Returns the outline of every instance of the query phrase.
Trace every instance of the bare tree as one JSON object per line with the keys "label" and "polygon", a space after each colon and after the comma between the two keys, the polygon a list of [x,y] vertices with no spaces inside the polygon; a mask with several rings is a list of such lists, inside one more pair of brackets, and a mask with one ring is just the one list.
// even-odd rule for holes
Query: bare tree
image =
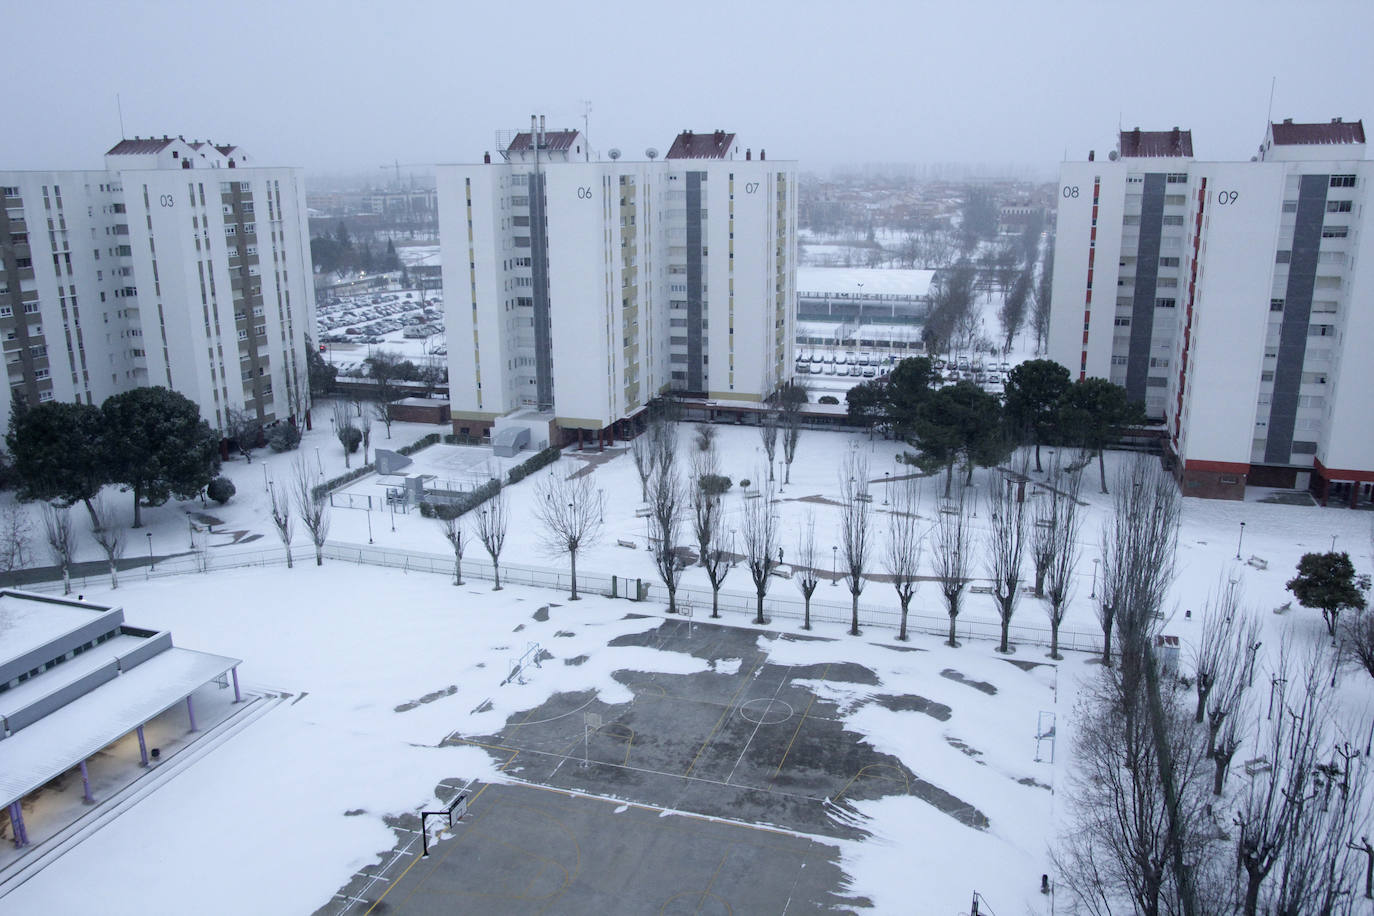
{"label": "bare tree", "polygon": [[841,538],[840,551],[844,559],[844,578],[851,595],[852,613],[850,635],[860,635],[858,619],[858,599],[862,591],[870,557],[871,497],[868,491],[868,467],[866,459],[851,450],[841,470]]}
{"label": "bare tree", "polygon": [[603,516],[602,502],[590,476],[584,476],[570,479],[556,472],[541,479],[535,490],[534,516],[543,525],[545,546],[555,554],[567,553],[570,560],[571,582],[570,600],[580,600],[577,590],[576,565],[578,551],[593,544],[602,530]]}
{"label": "bare tree", "polygon": [[444,536],[454,553],[454,586],[460,586],[464,584],[462,577],[462,562],[464,550],[466,546],[466,531],[459,516],[453,508],[446,506],[437,507],[436,516]]}
{"label": "bare tree", "polygon": [[692,533],[697,543],[700,563],[704,566],[712,535],[717,527],[716,520],[722,514],[721,493],[718,489],[719,471],[719,460],[713,447],[693,454],[692,459],[690,504],[692,513]]}
{"label": "bare tree", "polygon": [[341,446],[344,455],[346,468],[350,467],[349,455],[355,449],[361,439],[361,434],[356,425],[353,417],[348,410],[347,404],[337,401],[333,403],[332,419],[333,431]]}
{"label": "bare tree", "polygon": [[293,534],[293,520],[288,492],[279,490],[274,481],[270,486],[268,491],[272,521],[285,550],[287,567],[292,569],[293,565],[291,546]]}
{"label": "bare tree", "polygon": [[1077,471],[1064,472],[1056,465],[1050,471],[1048,497],[1037,511],[1033,541],[1043,536],[1041,532],[1048,532],[1050,558],[1046,572],[1047,581],[1045,595],[1048,600],[1047,612],[1051,626],[1051,657],[1059,660],[1059,631],[1073,590],[1074,572],[1082,552],[1078,545],[1082,524],[1079,500],[1081,473]]}
{"label": "bare tree", "polygon": [[125,531],[114,519],[114,509],[98,496],[90,505],[92,538],[106,556],[111,579],[111,589],[118,589],[118,562],[123,556],[126,545]]}
{"label": "bare tree", "polygon": [[669,600],[668,614],[676,614],[676,592],[685,563],[680,554],[680,542],[682,538],[684,494],[680,476],[671,464],[665,467],[661,464],[651,483],[649,497],[650,510],[649,527],[655,567],[668,592]]}
{"label": "bare tree", "polygon": [[0,518],[0,572],[11,574],[26,567],[31,560],[31,525],[28,513],[20,505],[10,504],[4,510]]}
{"label": "bare tree", "polygon": [[[1276,683],[1284,684],[1276,711],[1265,723],[1262,745],[1269,767],[1252,775],[1239,801],[1234,819],[1237,828],[1236,861],[1243,874],[1242,914],[1249,916],[1259,913],[1336,913],[1342,900],[1353,900],[1359,868],[1351,844],[1368,812],[1364,796],[1366,766],[1350,767],[1351,753],[1343,762],[1322,760],[1322,751],[1338,734],[1331,720],[1330,669],[1317,652],[1310,653],[1301,666],[1292,663],[1286,647],[1280,649]],[[1337,751],[1349,751],[1348,743],[1337,745]]]}
{"label": "bare tree", "polygon": [[670,402],[664,406],[662,410],[650,424],[650,441],[655,457],[654,464],[660,472],[670,469],[674,464],[677,456],[678,438],[678,425],[674,419],[676,415],[675,405]]}
{"label": "bare tree", "polygon": [[785,468],[784,484],[790,483],[790,468],[795,456],[800,437],[802,418],[802,408],[808,402],[809,396],[806,386],[796,382],[789,382],[783,385],[779,393],[779,401],[781,409],[781,435]]}
{"label": "bare tree", "polygon": [[[1352,662],[1374,678],[1374,611],[1365,610],[1353,615],[1348,615],[1341,621],[1341,644],[1344,648],[1345,660]],[[4,544],[4,538],[0,535],[0,545]],[[5,552],[0,549],[0,557]]]}
{"label": "bare tree", "polygon": [[[1170,868],[1173,837],[1159,774],[1157,747],[1143,690],[1125,693],[1119,672],[1108,671],[1088,681],[1083,688],[1076,717],[1075,762],[1069,798],[1073,818],[1055,856],[1060,875],[1083,912],[1101,916],[1124,912],[1153,916],[1177,913],[1178,890]],[[1172,697],[1165,708],[1171,755],[1188,788],[1185,811],[1198,822],[1206,821],[1202,754],[1186,725],[1186,712]],[[1216,841],[1200,831],[1190,837],[1189,860],[1205,862]]]}
{"label": "bare tree", "polygon": [[371,418],[362,418],[360,427],[364,466],[369,465],[369,452],[372,422]]}
{"label": "bare tree", "polygon": [[805,521],[799,531],[796,548],[797,552],[797,560],[794,566],[794,579],[804,598],[804,618],[803,629],[811,630],[810,603],[819,581],[816,567],[817,557],[817,546],[815,534],[815,518],[814,511],[808,510]]}
{"label": "bare tree", "polygon": [[474,517],[474,522],[478,539],[486,550],[492,561],[494,572],[494,590],[501,590],[499,560],[507,533],[509,518],[509,499],[503,487],[479,509]]}
{"label": "bare tree", "polygon": [[70,593],[70,567],[76,548],[76,535],[68,506],[61,508],[45,503],[43,507],[44,532],[50,555],[60,570],[62,578],[64,595]]}
{"label": "bare tree", "polygon": [[1024,501],[1016,499],[1011,479],[1000,480],[994,479],[987,495],[987,508],[990,524],[987,538],[988,570],[993,583],[992,594],[998,609],[1001,626],[1001,638],[999,652],[1009,653],[1009,626],[1019,600],[1022,571],[1026,542],[1026,509]]}
{"label": "bare tree", "polygon": [[695,428],[694,442],[698,451],[703,452],[708,452],[714,450],[714,443],[717,432],[715,426],[709,423],[698,424]]}
{"label": "bare tree", "polygon": [[705,569],[712,588],[712,618],[719,618],[718,603],[719,592],[729,572],[735,565],[733,530],[727,538],[723,514],[717,511],[712,515],[709,533],[702,556]]}
{"label": "bare tree", "polygon": [[297,513],[307,531],[314,546],[317,566],[322,566],[322,549],[327,538],[330,524],[329,502],[326,494],[317,490],[314,483],[315,476],[303,456],[298,456],[293,463],[292,477],[290,483]]}
{"label": "bare tree", "polygon": [[764,599],[768,590],[772,571],[780,561],[776,556],[778,549],[778,524],[771,505],[772,489],[764,485],[762,494],[756,498],[746,497],[741,518],[744,557],[756,590],[757,606],[755,624],[761,625],[765,623],[763,612]]}
{"label": "bare tree", "polygon": [[1236,581],[1223,584],[1215,595],[1210,598],[1201,615],[1201,636],[1192,646],[1192,677],[1196,698],[1194,722],[1203,723],[1209,695],[1219,678],[1225,678],[1236,629],[1239,624],[1239,589]]}
{"label": "bare tree", "polygon": [[641,482],[641,501],[648,502],[647,484],[657,465],[657,452],[653,445],[652,424],[647,431],[632,440],[630,450],[632,459]]}
{"label": "bare tree", "polygon": [[759,431],[764,451],[768,464],[768,473],[767,480],[771,483],[774,479],[774,464],[778,439],[779,427],[779,418],[776,411],[769,409],[765,409],[760,417]]}
{"label": "bare tree", "polygon": [[959,503],[941,508],[940,515],[935,531],[933,570],[946,606],[950,622],[947,644],[957,648],[956,623],[961,607],[962,592],[969,579],[969,519],[967,506],[961,494]]}
{"label": "bare tree", "polygon": [[247,411],[229,408],[226,415],[225,436],[245,458],[251,465],[251,449],[256,447],[263,426],[255,414]]}
{"label": "bare tree", "polygon": [[1184,862],[1191,824],[1185,811],[1181,762],[1170,742],[1168,716],[1152,639],[1162,618],[1168,587],[1174,581],[1181,498],[1171,476],[1164,472],[1157,460],[1141,454],[1120,469],[1112,519],[1103,527],[1104,599],[1111,600],[1111,614],[1120,643],[1122,695],[1143,697],[1147,706],[1167,824],[1171,870],[1183,916],[1198,916],[1195,880]]}
{"label": "bare tree", "polygon": [[920,526],[919,509],[919,490],[913,477],[897,482],[891,499],[892,507],[884,561],[886,571],[891,578],[901,607],[901,620],[898,638],[904,641],[908,639],[908,622],[909,606],[918,586],[924,539]]}

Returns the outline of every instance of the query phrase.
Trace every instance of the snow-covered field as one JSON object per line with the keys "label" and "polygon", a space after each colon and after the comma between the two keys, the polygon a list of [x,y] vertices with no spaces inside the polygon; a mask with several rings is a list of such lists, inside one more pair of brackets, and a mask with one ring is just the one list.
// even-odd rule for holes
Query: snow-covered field
{"label": "snow-covered field", "polygon": [[[203,912],[309,912],[320,905],[394,841],[382,818],[416,810],[470,779],[501,780],[491,757],[475,747],[436,747],[451,733],[485,734],[559,691],[594,689],[616,697],[615,670],[678,671],[691,659],[642,647],[609,648],[612,638],[659,625],[657,617],[623,620],[629,605],[593,596],[577,605],[576,616],[534,621],[532,612],[563,594],[515,586],[494,594],[478,579],[456,589],[447,577],[331,562],[318,569],[298,533],[295,569],[252,569],[145,580],[135,571],[111,594],[98,575],[77,582],[90,599],[121,602],[133,624],[171,628],[178,645],[240,657],[246,687],[291,693],[298,702],[281,704],[0,901],[0,912],[66,912],[89,908],[91,887],[138,889],[101,896],[103,912]],[[1037,884],[1062,808],[1053,792],[1019,779],[1061,788],[1073,730],[1070,718],[1078,681],[1098,670],[1084,653],[1022,675],[981,639],[950,650],[934,636],[916,635],[917,654],[876,649],[895,634],[871,624],[857,641],[829,623],[816,631],[834,642],[781,643],[771,650],[780,662],[852,661],[873,669],[878,687],[811,683],[845,708],[846,726],[932,783],[978,806],[992,821],[989,831],[970,830],[908,794],[858,802],[870,839],[836,842],[854,893],[870,897],[879,912],[910,911],[913,880],[934,912],[954,912],[977,889],[998,912],[1045,912]],[[1325,641],[1319,614],[1303,609],[1271,613],[1290,599],[1284,588],[1302,552],[1347,549],[1362,572],[1370,569],[1370,516],[1345,510],[1269,504],[1258,490],[1245,503],[1185,500],[1177,578],[1164,631],[1191,643],[1206,596],[1228,577],[1240,578],[1250,612],[1263,619],[1265,647]],[[264,480],[284,481],[298,458],[330,478],[343,470],[342,454],[325,421],[307,434],[299,452],[225,464],[239,492],[226,507],[174,502],[144,512],[156,554],[185,551],[189,545],[188,511],[216,517],[211,551],[277,546],[267,515]],[[793,470],[776,503],[789,555],[806,514],[814,512],[824,555],[836,543],[839,470],[850,454],[867,459],[877,540],[886,528],[885,490],[898,444],[855,434],[803,431]],[[654,581],[634,464],[619,446],[605,453],[568,451],[552,473],[569,473],[587,466],[606,503],[604,536],[579,559],[579,568]],[[1089,503],[1076,589],[1064,628],[1090,636],[1097,626],[1091,596],[1100,532],[1111,498],[1098,492],[1096,463],[1087,468],[1082,497]],[[725,499],[733,520],[744,505],[739,479],[764,480],[768,473],[756,429],[718,426],[722,471],[737,483]],[[535,479],[509,489],[514,519],[502,561],[561,568],[565,561],[544,551],[530,513]],[[439,525],[416,514],[373,514],[370,534],[380,547],[446,553]],[[582,666],[547,665],[525,686],[498,687],[510,658],[532,640],[549,645],[555,628],[574,634],[557,641],[560,655],[589,655]],[[484,450],[440,445],[418,452],[414,469],[452,480],[485,474],[489,459]],[[952,707],[948,723],[864,702],[877,692],[917,694]],[[1059,714],[1056,764],[1034,762],[1036,717],[1041,710]],[[333,510],[331,540],[366,544],[369,515],[361,510]],[[1368,680],[1352,671],[1341,679],[1343,709],[1368,720]],[[391,441],[375,426],[373,446],[406,444],[437,427],[397,423]],[[936,674],[947,667],[1004,688],[991,697]],[[872,581],[862,594],[865,605],[896,608],[891,586]],[[995,620],[991,598],[970,594],[962,620]],[[923,583],[912,608],[938,620],[941,611],[932,585]],[[924,480],[921,516],[933,521],[943,480]],[[1041,603],[1026,597],[1015,621],[1043,627]],[[1046,649],[1028,641],[1018,646],[1015,660],[1042,663]],[[456,692],[400,712],[395,709],[452,686]],[[662,613],[661,588],[634,611]],[[839,602],[846,592],[823,581],[817,597]],[[380,494],[375,478],[362,478],[348,492]],[[746,592],[748,576],[736,569],[725,587]],[[987,490],[992,473],[974,475],[973,497]],[[796,596],[792,583],[778,580],[771,594]],[[705,574],[693,567],[684,581],[705,588]],[[78,559],[96,559],[96,547],[85,538]],[[689,426],[680,433],[684,460],[693,446]],[[1127,455],[1109,454],[1107,482]],[[797,621],[778,617],[771,626],[795,633]],[[743,626],[748,616],[730,611],[726,623]],[[129,496],[113,494],[127,517]]]}

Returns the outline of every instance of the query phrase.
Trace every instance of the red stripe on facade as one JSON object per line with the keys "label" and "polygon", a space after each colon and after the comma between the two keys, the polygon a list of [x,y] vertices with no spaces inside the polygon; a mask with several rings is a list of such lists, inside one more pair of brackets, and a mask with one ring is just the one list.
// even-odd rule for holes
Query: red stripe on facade
{"label": "red stripe on facade", "polygon": [[1374,482],[1374,470],[1361,470],[1326,468],[1319,459],[1314,459],[1314,471],[1327,480],[1340,481]]}
{"label": "red stripe on facade", "polygon": [[1185,470],[1205,471],[1232,474],[1248,474],[1250,467],[1249,463],[1244,463],[1198,460],[1185,460],[1184,464]]}
{"label": "red stripe on facade", "polygon": [[1172,439],[1176,445],[1181,429],[1181,416],[1188,376],[1188,368],[1191,340],[1191,327],[1193,320],[1197,276],[1207,179],[1202,177],[1198,193],[1198,209],[1195,219],[1195,225],[1188,291],[1188,298],[1185,311],[1185,322],[1179,372],[1179,377]]}

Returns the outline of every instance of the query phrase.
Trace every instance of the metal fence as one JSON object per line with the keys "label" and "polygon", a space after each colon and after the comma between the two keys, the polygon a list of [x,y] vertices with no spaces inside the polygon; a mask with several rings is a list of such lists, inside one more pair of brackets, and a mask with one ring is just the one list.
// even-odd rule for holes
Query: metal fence
{"label": "metal fence", "polygon": [[[328,559],[453,576],[454,555],[331,542],[323,548]],[[636,588],[644,601],[667,605],[667,590],[660,581],[619,576],[579,569],[577,579],[581,593],[633,598]],[[500,567],[501,583],[570,590],[571,578],[566,569],[503,563]],[[847,624],[851,622],[852,607],[846,590],[821,584],[810,603],[812,621]],[[779,593],[791,585],[784,579],[774,580],[763,603],[765,617],[802,620],[806,609],[800,595],[784,597]],[[859,626],[898,630],[902,618],[895,601],[890,607],[863,602],[859,603]],[[949,616],[914,607],[908,616],[908,631],[944,637],[949,633]],[[957,639],[1000,640],[1000,622],[961,615],[956,622]],[[1059,649],[1067,651],[1101,652],[1102,634],[1063,628],[1059,632]],[[717,603],[722,614],[757,613],[757,594],[721,588]],[[1049,627],[1013,622],[1009,628],[1009,640],[1015,644],[1049,646],[1052,637]],[[677,590],[677,603],[690,602],[698,619],[712,607],[711,589],[681,584]],[[461,565],[464,579],[494,580],[494,569],[489,560],[465,557]],[[869,594],[880,593],[885,586],[875,582],[868,587]],[[828,589],[845,597],[839,600],[824,594]]]}

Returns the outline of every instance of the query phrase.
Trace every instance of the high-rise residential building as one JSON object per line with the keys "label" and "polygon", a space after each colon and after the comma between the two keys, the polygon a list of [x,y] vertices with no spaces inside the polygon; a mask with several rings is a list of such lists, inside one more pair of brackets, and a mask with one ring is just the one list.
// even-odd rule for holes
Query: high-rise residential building
{"label": "high-rise residential building", "polygon": [[1362,121],[1269,124],[1257,154],[1248,161],[1196,160],[1190,130],[1122,131],[1117,149],[1106,158],[1062,164],[1049,353],[1078,377],[1106,377],[1125,386],[1129,396],[1166,427],[1166,448],[1184,495],[1242,499],[1246,486],[1311,489],[1322,502],[1368,503],[1374,483],[1374,429],[1368,394],[1374,384],[1374,240],[1366,197],[1370,176]]}
{"label": "high-rise residential building", "polygon": [[0,392],[0,415],[8,416],[12,404],[58,400],[100,404],[107,396],[136,387],[162,385],[197,401],[202,415],[214,428],[225,429],[229,410],[246,411],[265,423],[298,415],[309,403],[305,336],[313,332],[315,310],[302,170],[257,167],[240,147],[164,137],[122,140],[107,152],[103,171],[0,171],[0,329],[10,382]]}
{"label": "high-rise residential building", "polygon": [[499,136],[497,157],[479,164],[439,166],[438,185],[453,424],[456,432],[483,436],[512,413],[552,424],[554,436],[605,436],[665,391],[718,401],[760,401],[785,381],[791,361],[796,253],[796,166],[741,147],[733,132],[680,133],[661,160],[653,149],[640,162],[621,159],[616,149],[593,161],[581,131],[547,130],[532,118],[531,130]]}

